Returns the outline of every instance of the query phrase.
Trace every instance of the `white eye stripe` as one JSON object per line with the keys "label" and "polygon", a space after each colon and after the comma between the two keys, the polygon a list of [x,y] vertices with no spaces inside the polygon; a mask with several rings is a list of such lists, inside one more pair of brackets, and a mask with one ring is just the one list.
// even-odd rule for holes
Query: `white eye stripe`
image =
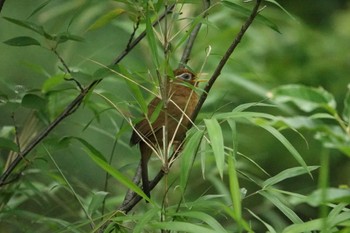
{"label": "white eye stripe", "polygon": [[190,73],[182,73],[182,74],[175,76],[178,78],[185,80],[191,80],[192,78],[192,74]]}

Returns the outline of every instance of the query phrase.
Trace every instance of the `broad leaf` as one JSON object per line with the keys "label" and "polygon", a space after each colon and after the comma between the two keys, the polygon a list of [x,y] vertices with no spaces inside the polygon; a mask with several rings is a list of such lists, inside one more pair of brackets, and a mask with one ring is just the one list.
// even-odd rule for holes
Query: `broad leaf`
{"label": "broad leaf", "polygon": [[335,107],[336,109],[336,103],[333,96],[325,90],[321,88],[314,88],[301,85],[291,84],[293,85],[287,85],[279,87],[275,89],[271,92],[272,96],[272,100],[278,103],[283,103],[290,102],[294,103],[297,107],[306,112],[310,112],[320,108],[326,110],[332,114],[336,112]]}

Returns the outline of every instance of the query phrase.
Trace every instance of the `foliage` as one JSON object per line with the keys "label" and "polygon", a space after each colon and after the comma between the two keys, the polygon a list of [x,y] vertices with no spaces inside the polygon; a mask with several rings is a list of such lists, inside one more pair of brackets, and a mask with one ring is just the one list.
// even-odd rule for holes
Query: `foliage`
{"label": "foliage", "polygon": [[[350,201],[349,177],[350,135],[350,90],[346,76],[348,69],[347,57],[344,53],[350,33],[346,26],[350,20],[348,12],[338,12],[332,17],[331,28],[313,29],[298,21],[275,0],[266,1],[267,7],[262,10],[216,81],[193,127],[189,130],[180,157],[171,162],[170,170],[152,192],[152,198],[148,199],[139,186],[132,181],[139,159],[138,149],[128,144],[133,124],[141,119],[147,111],[147,102],[155,95],[160,95],[164,79],[179,62],[187,39],[199,23],[203,24],[196,40],[188,66],[204,79],[211,75],[233,39],[250,13],[255,2],[231,1],[214,1],[208,10],[209,16],[203,18],[201,1],[178,1],[174,10],[157,27],[151,24],[164,11],[167,1],[64,1],[46,0],[35,4],[24,1],[7,1],[1,13],[0,26],[5,33],[1,33],[0,104],[2,115],[0,122],[0,164],[3,172],[7,169],[17,154],[22,151],[80,95],[86,90],[82,101],[24,158],[7,180],[9,183],[0,187],[0,228],[7,232],[97,232],[105,226],[105,231],[126,232],[313,232],[348,232],[350,220],[348,205]],[[128,213],[119,210],[128,188],[150,202],[142,201]],[[156,176],[169,155],[161,161],[155,155],[151,162],[152,175]],[[146,36],[134,49],[130,44],[144,29]],[[127,51],[125,59],[118,63],[117,53]],[[194,91],[201,93],[205,84]]]}

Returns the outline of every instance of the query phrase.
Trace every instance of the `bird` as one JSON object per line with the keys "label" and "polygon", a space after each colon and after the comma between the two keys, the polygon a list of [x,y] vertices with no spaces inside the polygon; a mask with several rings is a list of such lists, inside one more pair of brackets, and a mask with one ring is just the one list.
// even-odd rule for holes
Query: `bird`
{"label": "bird", "polygon": [[[167,104],[166,110],[159,104],[163,104],[161,97],[156,97],[149,103],[148,108],[147,116],[135,125],[130,141],[131,146],[139,144],[139,147],[141,155],[141,173],[142,187],[145,194],[150,198],[150,191],[148,175],[148,163],[153,151],[158,151],[163,145],[164,134],[164,129],[167,129],[167,145],[172,142],[174,149],[178,149],[178,145],[184,138],[188,129],[191,116],[194,111],[198,101],[198,96],[194,89],[197,86],[196,75],[192,72],[184,68],[173,70],[173,78],[169,77],[169,84],[167,88],[169,100]],[[158,115],[154,121],[150,123],[151,115],[160,107],[162,107]],[[167,123],[167,127],[165,127],[165,120]]]}

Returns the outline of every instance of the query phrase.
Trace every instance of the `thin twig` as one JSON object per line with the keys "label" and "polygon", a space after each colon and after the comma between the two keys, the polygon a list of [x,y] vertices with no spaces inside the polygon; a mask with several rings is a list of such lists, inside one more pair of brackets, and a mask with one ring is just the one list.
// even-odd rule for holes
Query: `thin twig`
{"label": "thin twig", "polygon": [[129,50],[130,49],[130,45],[133,41],[137,30],[139,27],[140,22],[141,20],[139,15],[137,18],[137,20],[133,27],[133,31],[130,36],[129,40],[126,47],[126,50]]}
{"label": "thin twig", "polygon": [[[231,55],[240,42],[244,35],[247,30],[252,23],[259,12],[259,7],[262,0],[257,0],[255,5],[249,17],[242,26],[238,34],[235,36],[233,41],[222,58],[214,72],[204,90],[196,107],[195,111],[191,117],[192,121],[196,120],[197,115],[203,104],[206,99],[209,92],[214,83],[220,74],[222,69],[225,65]],[[131,199],[129,203],[124,203],[117,209],[126,213],[128,213],[142,198],[134,193],[133,199]],[[163,178],[164,174],[163,170],[160,170],[154,179],[150,182],[149,187],[151,191],[159,182]],[[178,155],[175,153],[168,159],[172,159]],[[188,126],[192,128],[192,125]]]}
{"label": "thin twig", "polygon": [[[67,73],[71,74],[71,71],[68,66],[64,60],[60,55],[57,50],[57,48],[53,48],[50,50],[52,50],[59,60],[64,67]],[[63,78],[67,81],[73,81],[77,86],[82,93],[84,91],[84,89],[80,82],[75,79],[76,78],[70,77],[72,78]]]}
{"label": "thin twig", "polygon": [[[189,61],[191,52],[196,38],[202,25],[201,21],[200,23],[198,23],[191,33],[186,43],[185,48],[180,61],[179,64],[178,68],[184,68],[188,62]],[[208,10],[210,6],[210,0],[203,0],[204,8],[203,14],[202,18],[205,19],[208,15],[209,14]]]}
{"label": "thin twig", "polygon": [[[116,64],[120,62],[129,52],[131,50],[146,36],[146,31],[143,31],[135,40],[131,42],[127,48],[114,60],[113,64]],[[162,21],[166,15],[170,13],[175,6],[175,4],[171,4],[162,15],[160,15],[158,19],[156,19],[152,25],[153,25],[153,27],[157,25],[160,21]]]}

